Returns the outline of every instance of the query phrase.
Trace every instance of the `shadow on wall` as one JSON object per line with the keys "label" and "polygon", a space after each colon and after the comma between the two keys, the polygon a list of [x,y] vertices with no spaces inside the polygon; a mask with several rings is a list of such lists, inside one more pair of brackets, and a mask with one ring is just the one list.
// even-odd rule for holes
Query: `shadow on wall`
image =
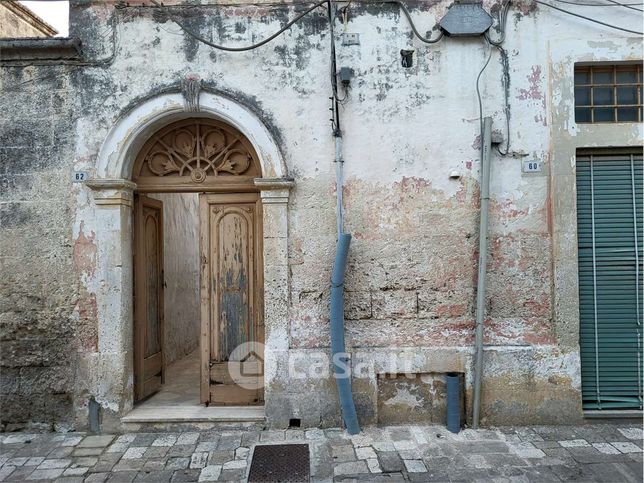
{"label": "shadow on wall", "polygon": [[162,201],[164,208],[164,279],[165,283],[164,294],[164,351],[165,363],[169,364],[195,350],[199,344],[200,311],[199,296],[199,236],[198,193],[160,193],[148,195]]}

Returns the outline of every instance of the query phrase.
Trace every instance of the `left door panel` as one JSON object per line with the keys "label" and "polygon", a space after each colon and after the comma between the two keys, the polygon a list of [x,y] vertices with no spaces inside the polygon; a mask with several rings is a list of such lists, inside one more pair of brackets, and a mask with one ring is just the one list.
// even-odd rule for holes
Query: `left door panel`
{"label": "left door panel", "polygon": [[163,344],[164,312],[163,289],[163,206],[161,201],[138,194],[135,198],[134,234],[134,361],[135,386],[134,397],[135,401],[141,400],[159,390],[164,381]]}

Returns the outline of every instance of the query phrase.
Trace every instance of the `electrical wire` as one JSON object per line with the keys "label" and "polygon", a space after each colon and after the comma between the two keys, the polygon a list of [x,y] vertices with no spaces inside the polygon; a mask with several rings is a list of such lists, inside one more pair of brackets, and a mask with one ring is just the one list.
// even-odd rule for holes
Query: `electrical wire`
{"label": "electrical wire", "polygon": [[415,36],[421,41],[428,44],[433,44],[439,42],[442,38],[444,34],[442,30],[440,31],[438,36],[433,39],[425,37],[419,32],[414,23],[410,13],[406,5],[402,1],[396,0],[386,0],[376,3],[390,3],[398,5],[401,9],[406,17],[410,25]]}
{"label": "electrical wire", "polygon": [[[507,16],[509,11],[511,0],[507,0],[499,11],[496,30],[501,34],[499,40],[493,40],[490,35],[488,30],[484,35],[486,41],[497,48],[501,54],[501,61],[503,68],[502,81],[504,93],[504,112],[506,123],[506,147],[505,152],[501,150],[498,145],[494,145],[498,151],[503,157],[509,153],[510,139],[510,116],[509,93],[509,69],[507,52],[501,46],[505,39],[506,35]],[[480,115],[482,120],[481,102],[479,98]]]}
{"label": "electrical wire", "polygon": [[[168,14],[169,18],[175,23],[189,36],[207,45],[216,49],[232,52],[239,52],[252,50],[262,46],[268,43],[283,33],[302,18],[314,10],[326,4],[331,0],[323,0],[310,7],[290,21],[282,28],[265,39],[255,44],[243,47],[230,47],[216,44],[204,38],[187,27],[180,21]],[[158,7],[164,7],[156,0],[151,0],[152,3]]]}
{"label": "electrical wire", "polygon": [[[215,44],[195,33],[188,28],[181,22],[171,16],[170,18],[190,36],[203,43],[217,49],[236,52],[251,50],[261,46],[269,42],[278,36],[302,18],[312,11],[328,2],[333,4],[332,0],[323,0],[314,5],[299,15],[289,22],[280,30],[266,39],[256,44],[247,47],[233,48]],[[364,2],[367,3],[389,3],[398,5],[401,9],[406,17],[410,25],[415,36],[421,41],[428,44],[434,44],[441,40],[444,34],[441,30],[438,36],[433,39],[425,37],[418,31],[409,11],[404,3],[399,0],[384,0],[375,2]],[[152,3],[158,7],[163,7],[157,0],[151,0]],[[349,8],[350,2],[344,9]]]}
{"label": "electrical wire", "polygon": [[630,9],[635,11],[644,12],[644,10],[625,4],[620,3],[613,0],[606,0],[609,2],[613,5],[618,6],[624,7],[625,8]]}
{"label": "electrical wire", "polygon": [[579,6],[598,7],[614,7],[619,6],[623,7],[638,6],[642,6],[642,3],[623,3],[607,0],[612,2],[610,4],[600,3],[595,3],[579,2],[568,0],[552,0],[558,3],[562,3]]}
{"label": "electrical wire", "polygon": [[339,105],[337,81],[337,65],[335,44],[334,13],[331,1],[329,0],[325,0],[327,7],[327,11],[330,34],[330,77],[332,92],[332,98],[331,96],[332,105],[331,109],[332,113],[332,119],[331,119],[333,135],[336,137],[342,137],[340,126],[339,111]]}
{"label": "electrical wire", "polygon": [[500,45],[494,45],[499,51],[501,55],[501,61],[503,68],[502,84],[504,92],[504,111],[506,122],[506,147],[504,152],[500,149],[499,145],[495,145],[497,150],[500,155],[505,156],[509,154],[510,150],[510,120],[511,112],[509,100],[509,90],[510,82],[508,52]]}
{"label": "electrical wire", "polygon": [[587,20],[591,22],[595,23],[611,28],[622,31],[639,35],[644,35],[643,32],[636,31],[613,25],[585,16],[571,12],[540,0],[533,0],[537,3],[551,8],[567,14],[573,16]]}
{"label": "electrical wire", "polygon": [[500,9],[497,21],[497,30],[500,34],[500,40],[494,40],[489,36],[489,31],[484,34],[489,42],[493,45],[498,46],[502,44],[505,39],[506,26],[507,22],[507,17],[511,1],[512,0],[507,0],[504,6]]}
{"label": "electrical wire", "polygon": [[491,59],[491,52],[492,54],[491,44],[487,37],[484,37],[486,44],[488,48],[488,53],[486,61],[479,73],[476,80],[476,89],[479,107],[480,123],[481,142],[483,142],[482,138],[483,134],[483,111],[482,100],[480,92],[480,79],[483,73],[487,67]]}
{"label": "electrical wire", "polygon": [[[272,35],[260,42],[249,46],[235,48],[216,44],[204,38],[187,27],[180,21],[168,14],[169,18],[181,28],[186,34],[211,47],[221,50],[235,52],[248,51],[262,46],[276,38],[305,16],[317,8],[329,3],[336,3],[331,0],[322,0],[300,14],[290,21],[281,29]],[[444,34],[441,30],[437,37],[433,39],[423,36],[418,30],[406,5],[401,0],[380,0],[382,1],[370,2],[368,1],[363,3],[379,3],[383,4],[387,3],[396,4],[401,8],[409,23],[415,36],[421,41],[428,44],[434,44],[441,40]],[[150,0],[157,7],[165,7],[156,0]],[[349,8],[350,2],[344,9]]]}

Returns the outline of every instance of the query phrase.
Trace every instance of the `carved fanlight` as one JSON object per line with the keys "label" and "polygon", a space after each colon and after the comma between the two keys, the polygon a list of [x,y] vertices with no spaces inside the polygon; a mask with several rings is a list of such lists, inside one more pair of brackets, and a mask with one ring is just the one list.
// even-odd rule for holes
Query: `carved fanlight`
{"label": "carved fanlight", "polygon": [[253,185],[253,179],[262,175],[255,151],[245,136],[230,125],[211,119],[191,119],[174,123],[154,134],[144,146],[136,160],[133,173],[133,180],[140,191],[172,191],[185,190],[200,191],[212,189],[240,188],[244,184]]}

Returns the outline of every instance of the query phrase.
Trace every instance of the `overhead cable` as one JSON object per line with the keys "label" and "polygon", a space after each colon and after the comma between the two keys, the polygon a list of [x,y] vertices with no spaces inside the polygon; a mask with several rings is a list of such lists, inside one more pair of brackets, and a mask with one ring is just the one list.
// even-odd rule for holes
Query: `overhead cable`
{"label": "overhead cable", "polygon": [[[322,0],[300,14],[290,21],[281,29],[259,43],[244,47],[229,47],[213,43],[186,27],[184,23],[178,20],[173,16],[169,15],[170,19],[178,25],[186,34],[211,47],[221,50],[235,52],[248,51],[262,46],[279,36],[302,18],[314,10],[330,2],[330,0]],[[384,0],[375,2],[365,2],[368,3],[387,3],[396,4],[401,8],[409,23],[415,36],[421,41],[428,44],[432,44],[438,42],[444,36],[441,30],[437,37],[433,39],[425,37],[418,31],[409,11],[404,3],[398,0]],[[156,0],[150,0],[156,7],[165,7]]]}
{"label": "overhead cable", "polygon": [[599,3],[595,2],[593,3],[583,2],[579,2],[572,0],[552,0],[558,3],[562,3],[579,6],[598,7],[616,7],[620,6],[623,7],[638,6],[642,6],[642,3],[624,3],[608,0],[606,0],[612,2],[608,4],[604,3]]}
{"label": "overhead cable", "polygon": [[587,20],[591,22],[595,23],[611,28],[622,31],[639,35],[644,35],[643,32],[636,31],[617,26],[600,21],[592,18],[568,11],[555,6],[549,3],[544,2],[540,0],[535,0],[536,3],[543,5],[573,16]]}
{"label": "overhead cable", "polygon": [[[330,0],[322,0],[309,8],[290,21],[282,28],[275,33],[258,43],[243,47],[230,47],[216,44],[204,38],[187,27],[183,23],[172,16],[169,15],[170,19],[174,22],[189,36],[209,46],[219,50],[234,52],[239,52],[253,50],[266,44],[274,39],[283,33],[302,18],[314,10],[322,6],[327,4]],[[152,3],[158,7],[163,7],[157,0],[151,0]]]}
{"label": "overhead cable", "polygon": [[622,6],[622,7],[637,11],[642,12],[644,12],[644,10],[625,4],[620,3],[613,0],[606,0],[609,2],[613,5],[618,6]]}
{"label": "overhead cable", "polygon": [[425,37],[418,31],[414,23],[410,13],[406,6],[402,1],[396,0],[383,0],[385,1],[375,3],[389,3],[396,4],[400,7],[407,19],[410,25],[415,36],[421,41],[425,43],[430,44],[436,43],[441,40],[444,35],[442,29],[439,33],[437,37],[433,39]]}

